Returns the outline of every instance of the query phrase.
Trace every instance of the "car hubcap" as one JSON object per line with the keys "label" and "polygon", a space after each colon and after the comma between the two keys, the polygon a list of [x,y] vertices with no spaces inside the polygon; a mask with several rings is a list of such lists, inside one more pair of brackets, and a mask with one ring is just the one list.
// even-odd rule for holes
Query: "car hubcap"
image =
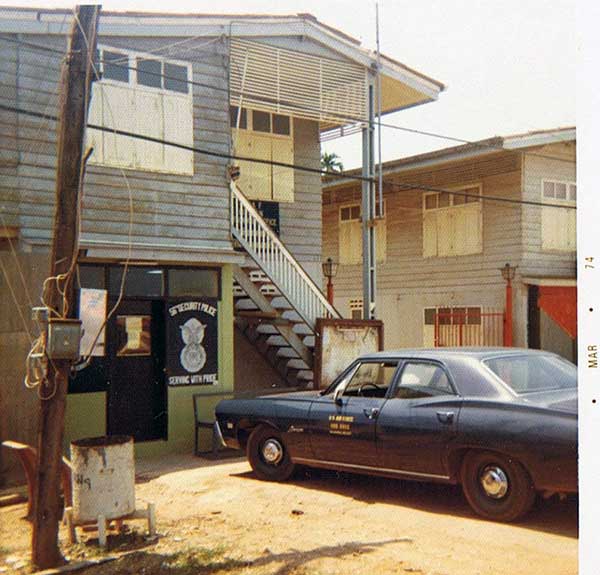
{"label": "car hubcap", "polygon": [[499,499],[505,496],[508,490],[508,479],[506,474],[500,467],[491,465],[486,467],[485,467],[480,477],[480,483],[486,495],[495,499]]}
{"label": "car hubcap", "polygon": [[262,450],[262,454],[263,458],[267,463],[272,465],[276,465],[282,460],[283,456],[283,448],[280,442],[275,439],[271,438],[266,441],[263,445]]}

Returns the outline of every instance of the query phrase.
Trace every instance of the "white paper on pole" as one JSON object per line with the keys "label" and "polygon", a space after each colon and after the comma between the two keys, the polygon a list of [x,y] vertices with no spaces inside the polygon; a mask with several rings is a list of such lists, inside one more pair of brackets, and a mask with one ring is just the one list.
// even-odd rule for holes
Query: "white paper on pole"
{"label": "white paper on pole", "polygon": [[[107,291],[102,289],[81,288],[80,292],[79,309],[79,317],[82,322],[83,335],[81,341],[81,355],[85,357],[91,354],[93,356],[103,356],[105,352],[105,331],[104,322],[106,317],[107,307]],[[92,350],[92,345],[97,336],[97,340]]]}

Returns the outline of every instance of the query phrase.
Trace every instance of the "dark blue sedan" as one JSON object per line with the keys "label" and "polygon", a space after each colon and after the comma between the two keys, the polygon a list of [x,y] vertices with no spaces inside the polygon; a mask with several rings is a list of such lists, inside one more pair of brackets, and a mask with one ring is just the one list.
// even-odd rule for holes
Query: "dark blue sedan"
{"label": "dark blue sedan", "polygon": [[224,400],[216,407],[217,429],[228,446],[245,450],[255,474],[262,479],[282,481],[290,477],[296,464],[425,481],[460,483],[469,504],[481,516],[502,521],[513,521],[529,511],[538,491],[547,495],[577,492],[577,392],[576,367],[557,355],[539,351],[503,348],[453,349],[438,348],[431,350],[404,350],[366,355],[356,360],[325,390],[274,395],[256,398]]}

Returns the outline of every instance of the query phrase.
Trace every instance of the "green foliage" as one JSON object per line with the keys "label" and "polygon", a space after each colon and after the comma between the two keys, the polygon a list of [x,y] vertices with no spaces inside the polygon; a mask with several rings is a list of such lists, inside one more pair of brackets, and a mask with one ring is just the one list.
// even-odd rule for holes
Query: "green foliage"
{"label": "green foliage", "polygon": [[335,153],[331,153],[323,152],[321,155],[321,169],[328,172],[343,172],[343,165],[339,156]]}

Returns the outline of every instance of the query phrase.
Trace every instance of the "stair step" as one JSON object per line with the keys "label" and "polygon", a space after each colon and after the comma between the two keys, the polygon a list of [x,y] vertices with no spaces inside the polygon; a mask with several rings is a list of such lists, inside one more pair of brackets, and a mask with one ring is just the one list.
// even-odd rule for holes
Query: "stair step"
{"label": "stair step", "polygon": [[246,310],[242,309],[236,311],[236,315],[240,317],[260,319],[276,319],[280,315],[276,312],[269,312],[258,310]]}
{"label": "stair step", "polygon": [[309,366],[301,359],[291,359],[288,364],[289,369],[290,368],[302,370],[309,370]]}
{"label": "stair step", "polygon": [[262,323],[256,327],[256,331],[261,334],[272,335],[277,335],[280,333],[277,329],[273,324],[269,323]]}
{"label": "stair step", "polygon": [[293,330],[296,334],[300,336],[304,336],[313,335],[313,332],[308,325],[304,322],[300,323],[296,323],[293,328]]}
{"label": "stair step", "polygon": [[283,318],[289,321],[296,323],[304,323],[304,321],[296,311],[292,309],[288,309],[284,311],[283,311],[281,315]]}
{"label": "stair step", "polygon": [[[272,299],[271,304],[272,306],[278,309],[288,310],[292,310],[292,308],[289,302],[282,296],[279,296]],[[290,318],[285,318],[288,319]]]}
{"label": "stair step", "polygon": [[312,370],[301,370],[296,374],[297,379],[306,380],[313,380],[314,375]]}
{"label": "stair step", "polygon": [[236,310],[258,310],[258,308],[254,302],[249,298],[244,298],[246,299],[240,299],[235,302],[235,306]]}
{"label": "stair step", "polygon": [[283,347],[287,347],[290,345],[289,344],[282,335],[270,335],[267,339],[267,344],[272,346]]}
{"label": "stair step", "polygon": [[304,337],[302,341],[306,347],[313,348],[315,347],[315,339],[316,339],[314,335],[310,335],[305,337]]}
{"label": "stair step", "polygon": [[277,356],[283,358],[297,359],[299,357],[297,353],[293,348],[289,347],[282,347],[277,350]]}

